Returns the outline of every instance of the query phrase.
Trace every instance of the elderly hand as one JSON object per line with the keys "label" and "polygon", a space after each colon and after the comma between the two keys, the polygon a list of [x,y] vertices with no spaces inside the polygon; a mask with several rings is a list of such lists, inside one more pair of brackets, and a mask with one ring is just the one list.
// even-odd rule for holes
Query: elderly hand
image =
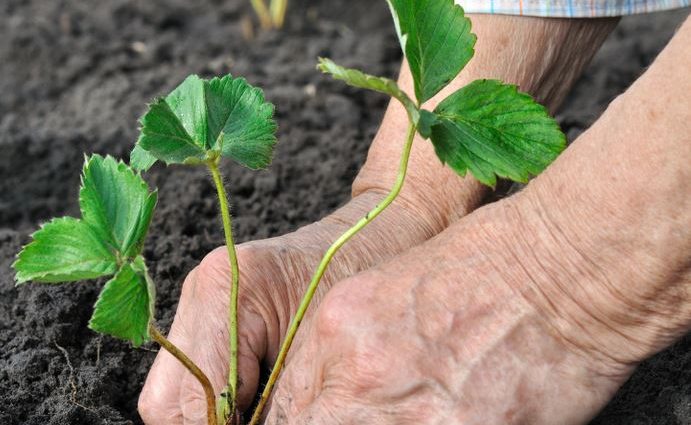
{"label": "elderly hand", "polygon": [[[245,244],[239,247],[241,278],[240,307],[240,407],[247,407],[256,392],[260,364],[272,365],[290,319],[317,263],[329,244],[380,200],[396,178],[397,164],[404,137],[406,112],[394,102],[389,108],[368,156],[367,162],[353,186],[354,198],[350,203],[330,217],[284,237]],[[617,20],[597,20],[581,21],[477,16],[472,18],[478,38],[476,58],[447,90],[454,90],[477,78],[498,78],[518,84],[553,109],[557,106],[591,56],[615,24]],[[482,203],[487,191],[471,178],[461,179],[438,161],[429,143],[419,139],[414,145],[405,187],[396,202],[341,250],[331,265],[315,299],[315,306],[333,283],[387,260],[411,247],[418,245],[475,209]],[[186,279],[175,319],[169,337],[206,372],[218,394],[225,385],[227,370],[227,306],[230,277],[224,250],[220,249],[210,254]],[[148,377],[140,398],[139,410],[146,424],[200,424],[205,422],[202,387],[167,353],[161,350]],[[296,359],[316,342],[304,337],[325,326],[318,321],[309,326],[310,314],[294,345]],[[399,83],[403,87],[412,88],[411,76],[404,69]],[[557,54],[545,58],[543,51],[553,45],[561,46]],[[294,363],[287,373],[297,373],[298,366]],[[434,99],[425,106],[433,109]],[[285,393],[287,383],[280,389]],[[309,345],[302,350],[302,342]]]}
{"label": "elderly hand", "polygon": [[476,211],[427,242],[394,259],[333,286],[301,334],[275,392],[267,423],[272,425],[411,424],[532,424],[583,424],[601,408],[638,363],[691,330],[691,148],[689,143],[691,99],[691,17],[650,69],[623,96],[542,175],[517,195]]}

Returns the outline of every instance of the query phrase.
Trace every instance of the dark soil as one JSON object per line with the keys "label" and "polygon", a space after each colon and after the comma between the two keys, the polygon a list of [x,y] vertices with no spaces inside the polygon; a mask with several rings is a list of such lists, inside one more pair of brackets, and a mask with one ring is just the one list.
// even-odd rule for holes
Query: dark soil
{"label": "dark soil", "polygon": [[[282,234],[321,217],[348,198],[350,182],[361,164],[387,101],[383,96],[353,90],[319,75],[313,68],[317,56],[331,56],[349,66],[361,66],[373,73],[394,76],[401,56],[384,1],[293,1],[285,32],[258,34],[251,42],[244,39],[242,22],[252,15],[243,0],[111,0],[103,3],[86,0],[3,0],[0,4],[0,342],[0,424],[141,424],[136,411],[137,396],[155,352],[131,349],[127,344],[91,333],[86,325],[100,285],[89,283],[54,286],[29,285],[16,290],[10,265],[14,256],[40,222],[57,215],[77,215],[77,190],[84,151],[126,157],[137,134],[137,120],[148,100],[171,89],[189,73],[209,75],[231,72],[265,88],[268,99],[277,104],[281,143],[272,169],[256,174],[227,163],[224,171],[231,182],[237,233],[240,241]],[[163,327],[169,326],[183,276],[211,249],[222,243],[213,189],[204,170],[154,168],[147,179],[160,188],[160,202],[145,252],[159,286],[158,306]],[[615,95],[625,89],[657,55],[688,10],[626,19],[608,41],[558,116],[571,140],[588,127]],[[593,424],[691,424],[691,338],[686,339],[643,364]]]}

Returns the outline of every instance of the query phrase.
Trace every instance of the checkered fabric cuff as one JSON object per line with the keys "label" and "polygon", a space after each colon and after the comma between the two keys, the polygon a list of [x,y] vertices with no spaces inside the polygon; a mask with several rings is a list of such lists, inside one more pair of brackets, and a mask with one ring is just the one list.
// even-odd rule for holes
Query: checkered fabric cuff
{"label": "checkered fabric cuff", "polygon": [[598,17],[621,16],[652,12],[685,7],[689,7],[689,0],[456,0],[457,4],[461,5],[467,13],[502,14],[531,16],[554,17],[590,18]]}

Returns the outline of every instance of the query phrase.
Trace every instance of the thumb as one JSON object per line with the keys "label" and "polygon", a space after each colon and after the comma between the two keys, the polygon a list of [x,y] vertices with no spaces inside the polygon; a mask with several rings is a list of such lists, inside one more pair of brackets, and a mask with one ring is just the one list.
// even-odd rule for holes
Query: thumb
{"label": "thumb", "polygon": [[[265,346],[264,327],[263,320],[250,313],[240,313],[240,329],[238,351],[238,392],[236,402],[241,412],[248,408],[253,401],[259,384],[260,366],[260,357],[257,353]],[[228,385],[228,365],[228,343],[215,345],[212,350],[204,346],[197,346],[190,356],[211,381],[217,398]],[[206,423],[206,403],[203,389],[193,375],[186,373],[182,379],[180,397],[180,405],[185,424]],[[227,330],[222,338],[224,342],[228,341]],[[203,337],[200,341],[209,341]]]}
{"label": "thumb", "polygon": [[[230,280],[226,254],[224,249],[217,249],[208,255],[199,266],[199,286],[195,292],[197,304],[194,320],[189,320],[196,325],[187,329],[189,335],[193,335],[188,355],[207,376],[211,382],[217,398],[228,385],[229,353],[228,308],[229,304]],[[240,410],[246,409],[252,402],[258,386],[261,359],[266,351],[266,325],[262,316],[247,308],[252,303],[240,302],[238,316],[238,386],[237,403]],[[185,424],[205,424],[206,404],[203,389],[192,375],[188,373],[181,379],[179,399],[181,413]],[[241,288],[240,299],[244,299],[247,295]]]}
{"label": "thumb", "polygon": [[267,340],[267,333],[265,321],[261,316],[248,310],[242,310],[239,314],[238,369],[238,387],[237,402],[239,410],[243,411],[250,407],[256,395],[259,383],[260,375],[260,364],[266,352]]}

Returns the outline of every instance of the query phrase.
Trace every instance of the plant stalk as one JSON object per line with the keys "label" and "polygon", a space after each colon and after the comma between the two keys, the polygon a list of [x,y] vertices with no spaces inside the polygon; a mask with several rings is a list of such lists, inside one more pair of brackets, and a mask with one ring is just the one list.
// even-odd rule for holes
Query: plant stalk
{"label": "plant stalk", "polygon": [[271,18],[275,29],[276,28],[282,28],[284,23],[287,7],[288,0],[272,0],[270,6]]}
{"label": "plant stalk", "polygon": [[411,150],[416,130],[415,124],[410,123],[400,162],[397,178],[393,187],[387,196],[353,226],[341,235],[328,249],[324,255],[315,272],[305,294],[291,323],[261,397],[252,417],[249,425],[258,425],[264,408],[283,367],[286,357],[294,338],[322,278],[333,257],[346,242],[372,221],[394,201],[402,189],[406,174]]}
{"label": "plant stalk", "polygon": [[266,29],[270,29],[272,26],[272,20],[271,15],[267,6],[264,0],[251,0],[251,3],[259,19],[262,28]]}
{"label": "plant stalk", "polygon": [[230,300],[228,321],[229,327],[229,346],[230,350],[229,363],[228,388],[230,392],[229,413],[231,416],[235,414],[236,408],[238,376],[238,302],[239,280],[239,268],[234,240],[232,232],[232,225],[231,216],[229,210],[228,201],[222,178],[218,166],[219,160],[215,159],[208,162],[208,166],[217,190],[224,231],[226,246],[228,254],[232,277],[231,277]]}
{"label": "plant stalk", "polygon": [[202,386],[205,394],[207,411],[207,421],[208,425],[217,425],[216,411],[215,394],[212,384],[204,373],[193,361],[171,342],[157,329],[153,323],[149,323],[149,331],[151,338],[183,364],[186,369],[192,373]]}

